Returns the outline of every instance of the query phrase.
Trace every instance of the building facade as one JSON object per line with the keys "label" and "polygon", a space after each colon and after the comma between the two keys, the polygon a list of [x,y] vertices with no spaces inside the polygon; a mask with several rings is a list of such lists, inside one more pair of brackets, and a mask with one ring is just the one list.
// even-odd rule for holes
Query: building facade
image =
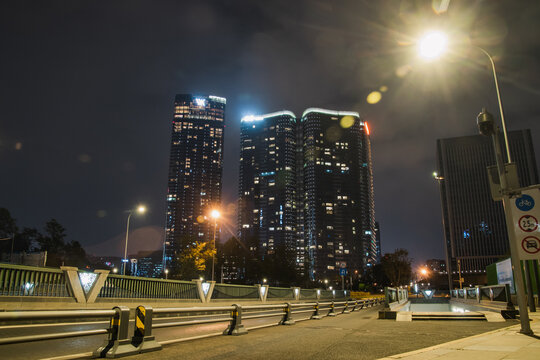
{"label": "building facade", "polygon": [[302,114],[303,150],[303,175],[304,237],[308,251],[306,255],[310,277],[314,280],[331,279],[338,276],[340,268],[346,268],[349,273],[362,271],[377,262],[377,249],[374,207],[371,149],[368,126],[356,112],[336,111],[314,108],[309,108]]}
{"label": "building facade", "polygon": [[192,241],[212,241],[214,232],[214,222],[209,219],[209,214],[212,209],[221,205],[223,153],[223,144],[226,98],[214,96],[198,96],[187,94],[175,96],[172,130],[167,197],[166,230],[163,254],[163,269],[168,269],[172,261],[181,249],[183,238]]}
{"label": "building facade", "polygon": [[291,111],[282,111],[258,116],[247,116],[241,119],[241,141],[238,212],[238,233],[241,242],[249,245],[252,251],[259,251],[258,255],[263,257],[268,254],[274,254],[278,249],[285,250],[289,254],[297,254],[295,260],[298,266],[303,266],[302,251],[297,251],[297,247],[302,247],[298,242],[297,195],[297,175],[296,171],[297,163],[297,122],[296,117]]}
{"label": "building facade", "polygon": [[[486,266],[509,254],[509,246],[502,202],[494,201],[491,196],[486,167],[496,164],[491,138],[479,135],[437,140],[438,179],[441,198],[447,267],[449,282],[454,287],[459,286],[459,272],[466,284],[486,283]],[[517,165],[519,179],[521,187],[538,183],[538,173],[530,130],[509,131],[509,144],[513,160]]]}

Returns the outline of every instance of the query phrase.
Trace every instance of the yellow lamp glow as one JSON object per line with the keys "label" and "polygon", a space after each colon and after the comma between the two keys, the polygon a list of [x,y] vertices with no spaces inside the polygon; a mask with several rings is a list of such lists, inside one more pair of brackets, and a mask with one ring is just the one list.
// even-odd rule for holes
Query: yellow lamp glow
{"label": "yellow lamp glow", "polygon": [[439,31],[432,31],[424,34],[418,43],[418,52],[419,56],[427,60],[431,60],[435,59],[439,57],[446,52],[448,40],[447,36],[443,33]]}
{"label": "yellow lamp glow", "polygon": [[215,209],[211,211],[211,217],[215,219],[219,218],[220,216],[220,212],[217,210]]}

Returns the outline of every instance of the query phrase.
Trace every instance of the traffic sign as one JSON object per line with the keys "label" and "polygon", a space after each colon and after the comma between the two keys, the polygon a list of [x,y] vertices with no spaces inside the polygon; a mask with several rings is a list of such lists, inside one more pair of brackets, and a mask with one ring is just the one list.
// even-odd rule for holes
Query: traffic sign
{"label": "traffic sign", "polygon": [[535,186],[534,188],[530,188],[523,190],[521,195],[515,198],[515,200],[510,202],[510,206],[513,219],[519,258],[522,260],[529,260],[540,259],[540,228],[538,220],[540,217],[540,192],[540,186]]}
{"label": "traffic sign", "polygon": [[346,276],[347,274],[347,269],[345,268],[340,268],[339,271],[339,275],[342,276]]}

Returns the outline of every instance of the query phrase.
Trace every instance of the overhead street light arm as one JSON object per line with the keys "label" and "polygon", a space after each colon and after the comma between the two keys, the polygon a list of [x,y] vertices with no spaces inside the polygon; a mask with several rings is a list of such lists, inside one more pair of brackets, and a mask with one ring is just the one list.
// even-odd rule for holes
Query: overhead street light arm
{"label": "overhead street light arm", "polygon": [[470,46],[479,50],[488,57],[491,64],[494,81],[497,94],[498,103],[502,125],[503,132],[504,136],[508,163],[512,163],[510,153],[509,144],[503,107],[497,75],[496,70],[495,63],[492,57],[486,50],[481,47],[474,45]]}

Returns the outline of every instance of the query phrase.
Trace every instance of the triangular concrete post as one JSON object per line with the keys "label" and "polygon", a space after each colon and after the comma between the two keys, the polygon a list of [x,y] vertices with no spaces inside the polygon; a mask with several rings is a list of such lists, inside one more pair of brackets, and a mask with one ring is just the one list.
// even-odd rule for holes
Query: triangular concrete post
{"label": "triangular concrete post", "polygon": [[[203,303],[207,303],[211,301],[212,294],[215,286],[216,281],[209,281],[203,282],[202,280],[198,279],[193,279],[192,281],[196,283],[199,297],[201,302]],[[207,292],[204,291],[207,290]]]}
{"label": "triangular concrete post", "polygon": [[259,298],[262,302],[266,302],[268,294],[268,285],[265,285],[257,284],[257,288],[259,296]]}

